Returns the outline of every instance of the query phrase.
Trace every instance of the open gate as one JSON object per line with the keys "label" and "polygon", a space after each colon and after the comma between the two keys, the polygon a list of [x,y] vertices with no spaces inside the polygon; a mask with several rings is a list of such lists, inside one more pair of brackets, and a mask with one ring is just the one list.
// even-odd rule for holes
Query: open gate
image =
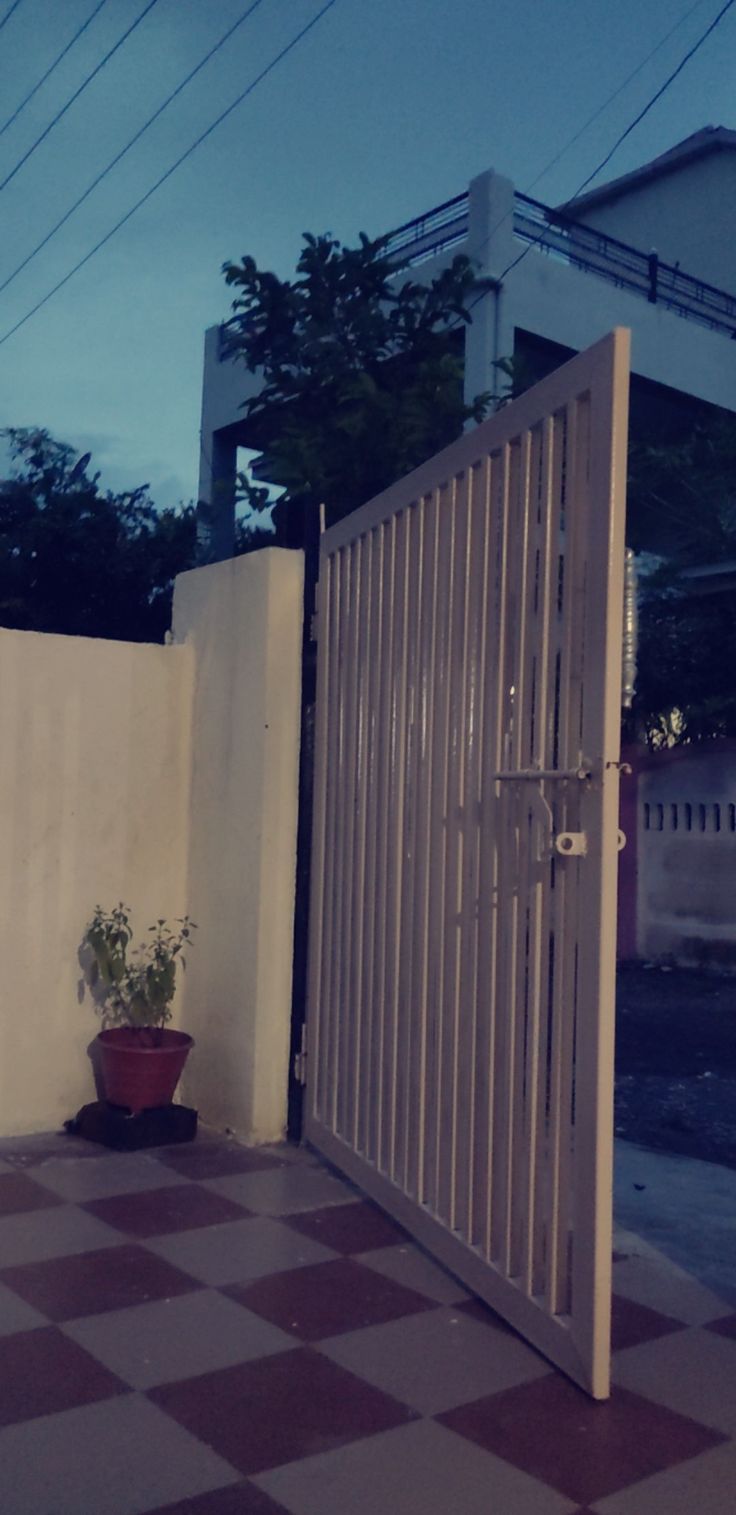
{"label": "open gate", "polygon": [[609,1394],[613,1056],[620,703],[629,332],[617,330],[333,528],[322,538],[318,602],[318,686],[308,1014],[306,1138],[538,1348],[598,1399]]}

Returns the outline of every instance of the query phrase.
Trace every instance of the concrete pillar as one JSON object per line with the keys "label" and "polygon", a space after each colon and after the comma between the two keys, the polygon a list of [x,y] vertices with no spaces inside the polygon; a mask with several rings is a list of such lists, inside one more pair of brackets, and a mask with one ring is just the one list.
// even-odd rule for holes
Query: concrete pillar
{"label": "concrete pillar", "polygon": [[472,323],[466,331],[465,350],[465,399],[468,404],[479,393],[487,391],[500,394],[504,383],[493,365],[501,358],[514,356],[514,326],[508,315],[503,289],[495,283],[513,258],[516,245],[513,238],[514,187],[511,181],[490,170],[472,179],[469,190],[469,220],[467,253],[475,267],[480,288],[472,309]]}
{"label": "concrete pillar", "polygon": [[232,363],[221,361],[221,332],[218,325],[205,332],[200,440],[200,460],[197,517],[198,558],[202,565],[232,557],[234,544],[235,506],[235,486],[237,466],[237,423],[241,417],[242,379]]}
{"label": "concrete pillar", "polygon": [[237,446],[228,430],[205,432],[203,427],[200,440],[200,470],[197,509],[197,529],[198,561],[202,565],[232,558],[234,547],[236,475],[237,471]]}

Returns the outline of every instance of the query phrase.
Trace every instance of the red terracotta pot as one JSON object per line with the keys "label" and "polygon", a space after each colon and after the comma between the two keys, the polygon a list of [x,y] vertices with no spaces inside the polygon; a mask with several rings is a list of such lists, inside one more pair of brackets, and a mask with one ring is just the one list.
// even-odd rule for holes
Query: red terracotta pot
{"label": "red terracotta pot", "polygon": [[143,1110],[168,1105],[172,1099],[193,1041],[192,1036],[169,1028],[160,1031],[136,1030],[129,1026],[104,1030],[98,1036],[101,1072],[106,1098],[109,1103],[130,1109],[133,1115]]}

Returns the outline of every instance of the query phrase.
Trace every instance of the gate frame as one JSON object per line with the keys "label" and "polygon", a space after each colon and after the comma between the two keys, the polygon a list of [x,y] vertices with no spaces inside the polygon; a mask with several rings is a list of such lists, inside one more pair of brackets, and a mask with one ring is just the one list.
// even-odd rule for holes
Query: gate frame
{"label": "gate frame", "polygon": [[[579,996],[584,1005],[597,1007],[596,1027],[578,1043],[576,1069],[581,1128],[588,1119],[592,1126],[591,1140],[576,1140],[572,1236],[592,1232],[592,1246],[573,1245],[573,1314],[566,1318],[545,1313],[535,1301],[368,1160],[325,1126],[313,1113],[308,1073],[304,1135],[323,1155],[399,1221],[425,1247],[544,1354],[598,1400],[610,1393],[610,1331],[613,1145],[613,1054],[614,1050],[619,767],[620,763],[620,662],[623,622],[623,580],[629,362],[629,331],[619,327],[588,350],[569,361],[500,413],[515,420],[511,432],[523,432],[570,403],[574,371],[600,362],[603,370],[592,386],[589,501],[607,500],[610,521],[606,535],[590,533],[590,560],[607,601],[600,648],[586,650],[586,700],[601,738],[601,752],[584,754],[593,780],[581,786],[580,828],[587,834],[595,919],[601,924],[600,951],[583,954],[585,979]],[[327,701],[325,695],[329,641],[321,632],[326,616],[326,575],[321,571],[318,589],[318,673],[315,750],[316,754],[307,1027],[308,1070],[318,1067],[317,991],[324,908]],[[398,483],[329,529],[320,543],[321,568],[327,556],[407,508],[468,465],[468,433]],[[478,440],[478,456],[484,455],[483,430],[498,426],[498,413],[469,434]],[[605,658],[605,679],[590,680],[591,658]],[[600,813],[600,829],[590,822]]]}

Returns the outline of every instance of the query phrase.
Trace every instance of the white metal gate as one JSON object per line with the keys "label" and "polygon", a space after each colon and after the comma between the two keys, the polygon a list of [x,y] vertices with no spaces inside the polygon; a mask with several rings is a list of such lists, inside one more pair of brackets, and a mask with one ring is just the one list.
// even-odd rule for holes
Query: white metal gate
{"label": "white metal gate", "polygon": [[621,651],[629,333],[619,329],[323,535],[318,602],[319,657],[308,1020],[306,1137],[546,1355],[599,1399],[609,1393],[613,1046]]}

